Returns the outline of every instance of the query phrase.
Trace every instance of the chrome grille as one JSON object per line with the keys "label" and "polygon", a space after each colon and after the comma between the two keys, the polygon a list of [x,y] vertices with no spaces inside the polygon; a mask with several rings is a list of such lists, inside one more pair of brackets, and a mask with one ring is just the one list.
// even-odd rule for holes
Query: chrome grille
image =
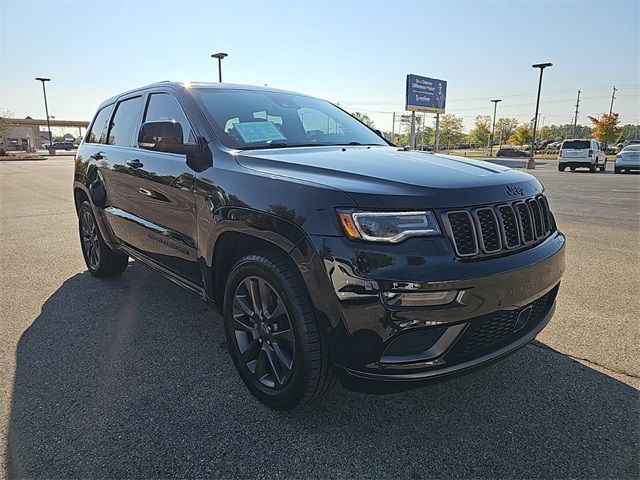
{"label": "chrome grille", "polygon": [[547,237],[554,229],[553,218],[550,212],[548,202],[542,194],[535,197],[508,203],[444,212],[443,217],[446,230],[453,243],[457,255],[465,258],[503,253],[509,251],[526,247]]}

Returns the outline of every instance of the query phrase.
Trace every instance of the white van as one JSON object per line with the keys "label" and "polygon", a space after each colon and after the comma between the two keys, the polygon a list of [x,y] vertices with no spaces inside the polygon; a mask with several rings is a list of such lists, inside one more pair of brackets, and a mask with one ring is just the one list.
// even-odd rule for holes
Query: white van
{"label": "white van", "polygon": [[588,168],[592,172],[596,172],[596,170],[605,171],[607,158],[600,143],[593,139],[568,139],[562,142],[558,158],[558,170],[562,172],[568,166],[572,172],[577,168]]}

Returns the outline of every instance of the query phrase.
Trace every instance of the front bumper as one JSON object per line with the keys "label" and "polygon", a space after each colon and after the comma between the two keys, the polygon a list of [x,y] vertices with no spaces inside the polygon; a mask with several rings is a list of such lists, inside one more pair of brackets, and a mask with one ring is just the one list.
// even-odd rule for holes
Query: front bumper
{"label": "front bumper", "polygon": [[[348,374],[359,378],[392,382],[425,380],[461,372],[498,359],[526,344],[547,324],[553,314],[560,278],[565,268],[564,235],[556,231],[538,246],[509,255],[475,261],[462,261],[453,257],[447,238],[412,239],[395,246],[363,244],[336,237],[314,237],[316,251],[320,252],[339,303],[344,329],[332,339],[332,357],[335,364]],[[455,299],[444,305],[413,307],[390,305],[385,292],[393,291],[395,285],[419,284],[421,291],[456,291]]]}

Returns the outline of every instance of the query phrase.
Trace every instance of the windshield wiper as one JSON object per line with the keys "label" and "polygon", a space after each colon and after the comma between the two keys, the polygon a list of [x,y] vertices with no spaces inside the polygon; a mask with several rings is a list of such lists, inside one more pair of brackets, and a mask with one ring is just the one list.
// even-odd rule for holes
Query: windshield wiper
{"label": "windshield wiper", "polygon": [[240,149],[243,150],[268,149],[275,148],[283,148],[304,147],[329,146],[329,144],[314,143],[298,144],[291,144],[283,142],[275,142],[273,143],[256,146],[248,146]]}

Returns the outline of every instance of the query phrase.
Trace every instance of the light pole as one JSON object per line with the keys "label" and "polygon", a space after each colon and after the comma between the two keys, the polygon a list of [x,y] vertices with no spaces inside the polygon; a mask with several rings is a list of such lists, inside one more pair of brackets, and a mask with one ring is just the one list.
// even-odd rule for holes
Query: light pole
{"label": "light pole", "polygon": [[45,110],[48,130],[49,140],[49,152],[52,153],[53,149],[52,135],[50,125],[50,119],[48,111],[47,99],[46,92],[45,83],[52,80],[48,78],[37,77],[36,80],[42,82],[43,92],[44,96]]}
{"label": "light pole", "polygon": [[218,59],[219,80],[219,83],[222,83],[221,64],[222,59],[228,56],[228,55],[229,54],[220,52],[218,53],[212,54],[211,57],[214,58]]}
{"label": "light pole", "polygon": [[533,68],[540,68],[540,73],[539,82],[534,120],[532,137],[532,141],[530,153],[530,157],[527,165],[527,169],[535,169],[535,163],[534,159],[535,149],[536,131],[537,127],[539,106],[543,73],[544,69],[552,66],[552,63],[541,63],[532,65]]}
{"label": "light pole", "polygon": [[500,99],[494,99],[490,101],[494,103],[494,110],[492,127],[491,134],[489,142],[490,143],[489,148],[489,157],[493,156],[492,155],[492,151],[494,135],[496,116],[497,104],[503,100]]}

